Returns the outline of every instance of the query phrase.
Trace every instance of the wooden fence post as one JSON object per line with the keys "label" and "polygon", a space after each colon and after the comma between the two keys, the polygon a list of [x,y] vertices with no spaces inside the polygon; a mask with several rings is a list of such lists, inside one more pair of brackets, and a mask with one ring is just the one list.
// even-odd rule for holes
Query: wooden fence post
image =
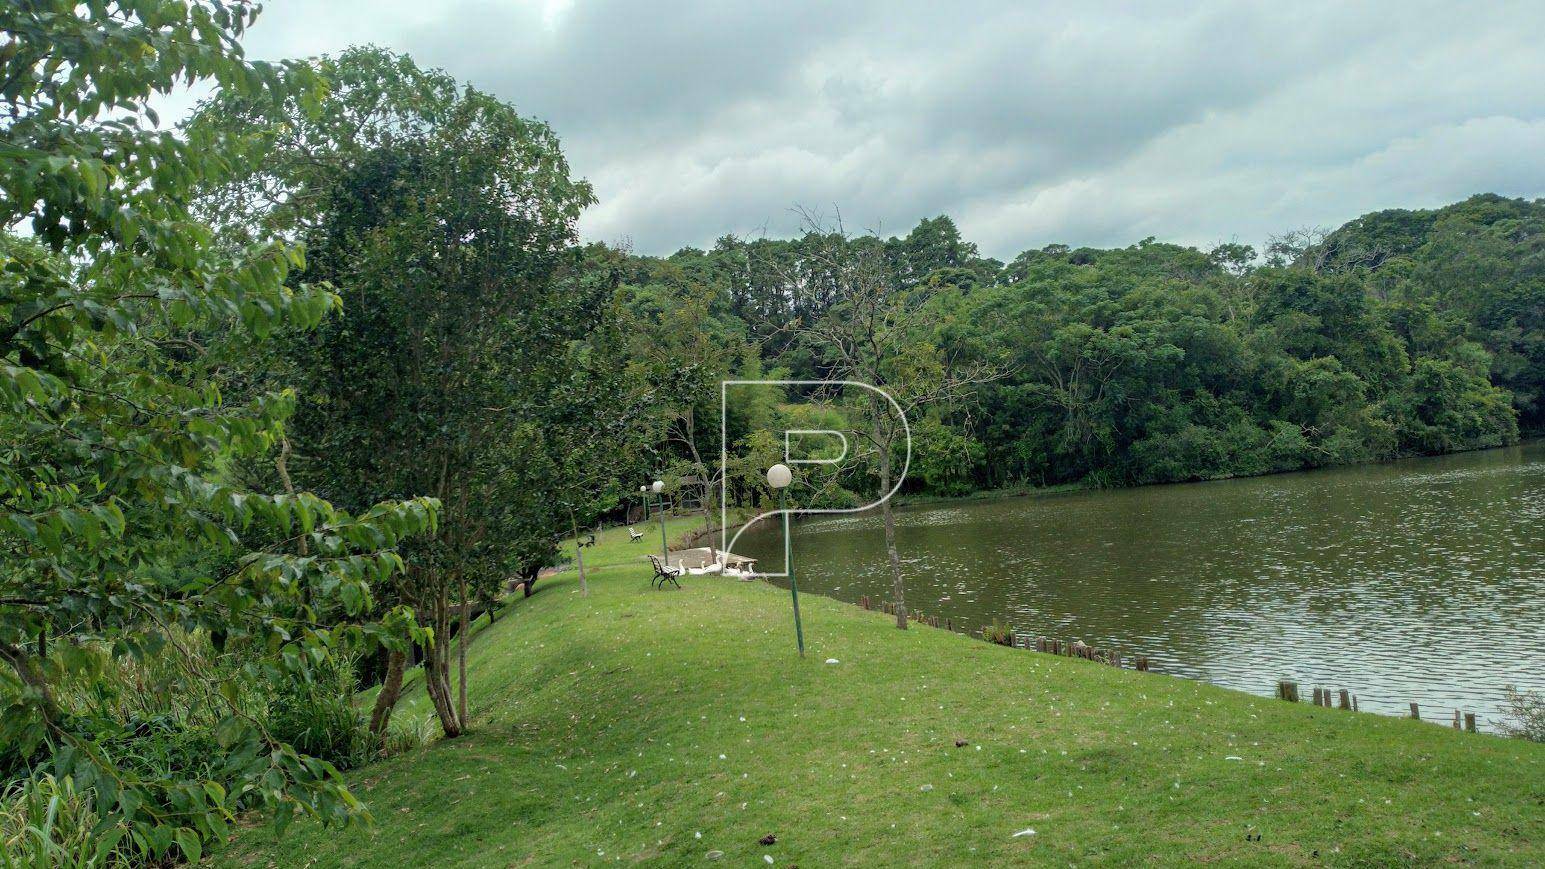
{"label": "wooden fence post", "polygon": [[1419,707],[1416,702],[1409,702],[1410,717],[1413,719],[1420,720]]}
{"label": "wooden fence post", "polygon": [[1278,697],[1283,700],[1289,702],[1298,702],[1299,696],[1297,683],[1287,680],[1280,680],[1278,687]]}
{"label": "wooden fence post", "polygon": [[1474,733],[1478,732],[1477,729],[1476,713],[1465,713],[1464,719],[1466,732]]}
{"label": "wooden fence post", "polygon": [[1348,690],[1343,688],[1339,692],[1339,708],[1345,710],[1350,710],[1351,708],[1350,694]]}
{"label": "wooden fence post", "polygon": [[1149,669],[1149,662],[1147,656],[1139,656],[1136,660],[1136,669],[1141,672],[1147,672]]}

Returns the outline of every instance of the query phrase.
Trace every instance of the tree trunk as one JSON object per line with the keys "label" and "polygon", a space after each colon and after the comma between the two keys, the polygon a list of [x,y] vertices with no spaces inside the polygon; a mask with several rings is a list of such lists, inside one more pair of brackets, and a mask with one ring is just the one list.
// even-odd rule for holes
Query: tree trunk
{"label": "tree trunk", "polygon": [[442,730],[447,738],[454,738],[462,734],[462,723],[458,717],[449,686],[450,639],[449,635],[450,619],[450,607],[446,586],[441,583],[433,603],[432,619],[433,639],[425,651],[424,668],[426,690],[442,726]]}
{"label": "tree trunk", "polygon": [[462,725],[456,714],[448,683],[448,672],[449,656],[443,650],[437,651],[432,650],[426,657],[425,681],[427,690],[441,724],[444,735],[448,738],[455,738],[462,734]]}
{"label": "tree trunk", "polygon": [[448,658],[441,654],[430,653],[426,658],[425,682],[427,691],[442,727],[442,731],[447,738],[454,738],[461,735],[461,727],[455,713],[441,665],[448,662]]}
{"label": "tree trunk", "polygon": [[386,731],[394,706],[400,696],[406,661],[405,652],[391,651],[388,656],[386,675],[374,704],[370,720],[370,732],[378,737]]}
{"label": "tree trunk", "polygon": [[467,592],[467,585],[464,574],[459,574],[459,587],[461,596],[460,613],[460,639],[458,657],[458,716],[464,728],[467,721],[467,674],[466,659],[470,633],[470,622],[469,615],[470,603]]}
{"label": "tree trunk", "polygon": [[[583,559],[583,551],[574,512],[571,508],[571,524],[576,545],[576,560],[579,580],[582,596],[588,596],[588,588]],[[527,591],[529,595],[529,585]]]}
{"label": "tree trunk", "polygon": [[893,578],[893,597],[896,611],[897,627],[904,630],[907,628],[907,612],[905,604],[905,592],[899,557],[895,541],[895,526],[892,508],[888,495],[891,487],[891,455],[887,438],[879,456],[882,500],[881,506],[887,553]]}
{"label": "tree trunk", "polygon": [[[698,475],[700,490],[700,506],[704,520],[704,535],[711,538],[713,527],[712,521],[711,484],[712,480],[707,466],[703,461],[695,441],[695,410],[689,407],[684,416],[686,432],[683,439],[690,452],[694,473]],[[711,552],[714,547],[710,544]]]}

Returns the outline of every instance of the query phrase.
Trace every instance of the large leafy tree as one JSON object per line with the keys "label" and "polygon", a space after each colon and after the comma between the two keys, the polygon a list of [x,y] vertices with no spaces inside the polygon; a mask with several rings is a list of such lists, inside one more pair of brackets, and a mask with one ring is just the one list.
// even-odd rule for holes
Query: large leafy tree
{"label": "large leafy tree", "polygon": [[[362,812],[331,766],[275,741],[241,703],[233,682],[188,661],[169,687],[184,699],[187,722],[209,726],[221,749],[199,772],[142,766],[121,759],[131,727],[60,696],[54,686],[95,652],[125,659],[184,654],[193,641],[258,650],[244,662],[253,678],[301,679],[346,639],[379,639],[400,647],[412,622],[401,611],[387,616],[398,632],[365,620],[375,587],[403,567],[393,547],[433,524],[433,502],[418,500],[362,505],[352,515],[309,493],[272,494],[236,486],[222,471],[234,461],[272,450],[294,405],[293,392],[271,389],[230,403],[211,385],[209,346],[194,334],[266,336],[278,328],[314,328],[339,301],[327,288],[290,279],[303,260],[300,248],[277,240],[225,246],[189,210],[196,189],[220,178],[250,154],[240,136],[162,132],[147,101],[179,84],[204,79],[256,103],[286,97],[311,105],[320,84],[308,69],[246,62],[236,41],[256,13],[247,2],[79,4],[30,0],[0,6],[0,225],[26,228],[32,238],[0,243],[0,699],[0,754],[27,762],[46,761],[90,795],[105,832],[143,854],[196,857],[240,807],[267,806],[281,824],[299,809],[332,821]],[[324,604],[341,614],[328,628],[313,618]]]}
{"label": "large leafy tree", "polygon": [[[445,733],[455,736],[466,727],[464,663],[468,604],[520,567],[548,559],[559,531],[567,525],[568,463],[559,449],[563,410],[574,403],[574,349],[605,323],[613,284],[582,279],[585,258],[575,244],[574,220],[593,199],[589,185],[571,178],[556,136],[545,124],[523,117],[508,104],[381,49],[354,49],[314,65],[330,88],[317,113],[296,99],[276,105],[227,94],[204,108],[192,127],[261,135],[269,142],[260,168],[210,197],[211,208],[241,216],[240,233],[272,229],[307,240],[312,274],[338,286],[346,315],[287,345],[282,359],[262,362],[264,368],[293,371],[302,388],[289,468],[297,480],[348,506],[406,493],[431,493],[444,504],[439,532],[409,552],[410,569],[395,591],[441,639],[425,649],[426,686]],[[462,690],[453,693],[451,627],[460,618]],[[399,655],[388,662],[387,686],[396,686],[403,662]],[[380,727],[394,698],[384,693],[376,720]]]}

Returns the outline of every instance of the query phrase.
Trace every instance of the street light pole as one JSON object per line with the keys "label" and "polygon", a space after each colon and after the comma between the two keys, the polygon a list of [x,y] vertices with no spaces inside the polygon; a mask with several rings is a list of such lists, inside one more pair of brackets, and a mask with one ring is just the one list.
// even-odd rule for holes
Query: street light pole
{"label": "street light pole", "polygon": [[804,657],[804,647],[796,577],[792,557],[792,542],[790,517],[786,500],[786,489],[792,479],[792,473],[786,465],[780,463],[772,466],[767,473],[768,484],[779,491],[780,511],[783,515],[785,550],[785,566],[789,578],[796,634],[797,645],[800,656]]}
{"label": "street light pole", "polygon": [[651,513],[647,485],[640,485],[638,489],[641,498],[642,504],[645,508],[645,514],[642,518],[640,524],[646,524],[652,518]]}
{"label": "street light pole", "polygon": [[662,564],[668,567],[668,552],[663,501],[663,493],[664,483],[660,480],[655,480],[652,485],[652,491],[659,496],[658,512],[662,546]]}

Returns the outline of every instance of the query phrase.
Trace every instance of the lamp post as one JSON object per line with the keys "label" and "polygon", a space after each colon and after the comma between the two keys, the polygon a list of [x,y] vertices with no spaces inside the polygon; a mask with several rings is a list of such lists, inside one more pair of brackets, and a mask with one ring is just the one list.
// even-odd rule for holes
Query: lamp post
{"label": "lamp post", "polygon": [[663,495],[664,483],[660,480],[655,480],[650,489],[661,498],[657,510],[659,518],[662,546],[662,564],[668,566],[668,549],[666,539],[666,532],[663,502]]}
{"label": "lamp post", "polygon": [[648,496],[648,485],[640,485],[638,491],[639,491],[646,511],[642,521],[646,522],[650,519],[650,514]]}
{"label": "lamp post", "polygon": [[804,656],[804,648],[796,578],[792,558],[792,541],[789,514],[786,503],[786,489],[792,480],[791,470],[785,464],[779,463],[770,467],[767,472],[768,484],[779,493],[780,510],[783,514],[785,549],[785,563],[790,584],[797,644],[800,657]]}

